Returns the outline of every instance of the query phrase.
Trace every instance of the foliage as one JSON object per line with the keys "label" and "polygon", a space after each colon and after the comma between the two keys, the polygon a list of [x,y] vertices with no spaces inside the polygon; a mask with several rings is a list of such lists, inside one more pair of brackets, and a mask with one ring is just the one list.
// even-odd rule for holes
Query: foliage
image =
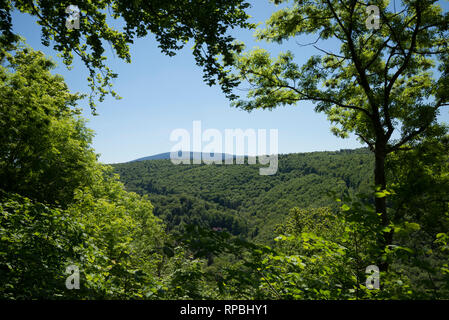
{"label": "foliage", "polygon": [[[218,81],[225,93],[229,94],[234,82],[225,77],[227,72],[218,62],[218,57],[222,57],[224,62],[229,64],[232,59],[232,52],[239,51],[241,47],[228,33],[228,29],[239,27],[250,28],[254,26],[247,22],[248,16],[244,11],[249,5],[245,0],[230,0],[210,1],[196,0],[118,1],[114,0],[92,1],[44,1],[8,0],[2,2],[0,18],[0,44],[7,47],[19,37],[13,31],[11,12],[15,10],[35,16],[42,32],[42,44],[48,47],[52,45],[54,50],[60,53],[66,66],[72,65],[74,54],[78,56],[89,70],[88,82],[92,90],[89,100],[93,112],[95,112],[95,95],[99,94],[100,103],[108,92],[116,98],[116,94],[112,89],[112,80],[118,76],[106,65],[105,42],[109,43],[113,52],[121,59],[129,63],[131,62],[129,47],[136,39],[150,35],[154,36],[164,54],[171,56],[184,47],[189,41],[193,42],[193,54],[198,65],[203,67],[205,81],[210,85],[214,84]],[[80,11],[79,29],[66,27],[66,20],[70,17],[66,10],[69,6],[77,6]],[[118,23],[121,27],[117,28]]]}
{"label": "foliage", "polygon": [[258,172],[258,165],[174,165],[168,160],[153,160],[133,162],[113,165],[128,190],[148,195],[155,207],[154,213],[166,223],[169,230],[180,231],[183,224],[196,224],[204,227],[225,229],[235,235],[241,235],[267,242],[272,241],[274,228],[285,216],[292,207],[300,207],[335,206],[334,197],[330,197],[330,191],[340,196],[346,192],[353,193],[357,190],[368,189],[368,182],[371,176],[372,161],[367,150],[362,149],[352,151],[344,150],[337,152],[319,152],[303,154],[279,155],[279,170],[275,176],[261,176]]}
{"label": "foliage", "polygon": [[34,202],[29,199],[16,194],[1,193],[0,210],[0,280],[1,284],[0,295],[1,299],[13,299],[77,297],[65,288],[65,268],[73,262],[88,257],[88,251],[83,249],[83,244],[87,239],[81,224],[71,218],[65,211],[49,207],[43,204]]}
{"label": "foliage", "polygon": [[[24,46],[4,55],[8,64],[0,67],[1,77],[0,93],[2,97],[1,130],[2,134],[0,164],[1,183],[0,188],[0,266],[1,298],[12,299],[44,298],[48,299],[71,298],[132,298],[137,299],[151,296],[159,285],[164,253],[163,248],[166,237],[159,219],[152,214],[153,206],[146,198],[126,191],[110,167],[102,165],[96,161],[97,157],[90,145],[92,134],[85,126],[76,109],[72,109],[79,96],[70,93],[62,78],[51,75],[50,69],[54,64],[40,53]],[[73,264],[79,268],[81,289],[71,291],[65,287],[66,267]]]}
{"label": "foliage", "polygon": [[[233,105],[248,111],[259,108],[270,109],[283,105],[291,105],[303,101],[311,101],[316,104],[315,110],[326,114],[330,122],[335,125],[332,129],[334,134],[344,138],[353,132],[373,152],[375,163],[373,184],[383,190],[387,188],[385,161],[393,152],[422,143],[423,139],[441,135],[446,130],[436,120],[442,106],[449,106],[448,84],[449,56],[448,36],[449,13],[444,13],[435,0],[402,0],[400,12],[394,12],[388,1],[380,0],[369,3],[379,9],[379,28],[368,28],[366,24],[366,12],[368,4],[356,0],[338,1],[334,0],[302,1],[274,0],[276,4],[285,3],[289,4],[272,14],[264,29],[258,31],[256,37],[261,40],[280,43],[305,34],[316,34],[318,39],[313,44],[322,55],[311,56],[301,67],[295,62],[293,53],[289,51],[279,54],[278,59],[272,59],[269,52],[257,48],[244,54],[236,55],[235,64],[237,71],[229,77],[236,81],[246,81],[252,86],[247,95],[248,100],[236,100]],[[387,199],[383,197],[373,197],[376,210],[381,216],[384,228],[383,237],[379,241],[379,248],[392,245],[393,235],[387,228],[392,221],[387,213]],[[326,50],[314,44],[332,40],[341,45],[337,50]],[[388,263],[379,259],[378,263],[384,271],[388,269]]]}
{"label": "foliage", "polygon": [[444,236],[449,228],[448,214],[449,210],[449,200],[447,196],[449,192],[448,157],[449,153],[448,136],[442,136],[428,140],[413,150],[405,151],[395,155],[390,161],[390,173],[394,186],[395,193],[392,199],[392,216],[397,228],[401,228],[396,233],[395,240],[397,244],[409,247],[413,250],[412,256],[399,262],[397,267],[403,268],[411,275],[414,290],[422,298],[436,298],[447,297],[447,274],[445,270],[449,257],[448,252],[444,250]]}
{"label": "foliage", "polygon": [[[188,226],[182,238],[183,242],[193,252],[195,257],[205,258],[211,254],[218,257],[224,255],[232,262],[204,269],[203,277],[209,277],[212,285],[216,286],[223,298],[264,299],[299,299],[303,300],[332,299],[409,299],[414,297],[414,293],[411,289],[410,281],[407,274],[392,271],[380,273],[381,288],[370,290],[366,284],[368,275],[365,271],[368,266],[372,265],[377,255],[372,253],[376,250],[377,236],[375,229],[380,226],[380,218],[376,217],[377,222],[374,226],[364,221],[356,221],[351,218],[346,207],[337,213],[325,207],[305,210],[293,208],[284,223],[279,226],[278,231],[277,244],[272,247],[260,244],[255,244],[233,236],[223,231],[215,231],[194,226]],[[372,215],[375,210],[371,209],[365,212]]]}
{"label": "foliage", "polygon": [[[448,33],[449,13],[443,13],[436,1],[404,1],[402,13],[391,12],[387,1],[374,1],[369,4],[378,6],[381,14],[379,29],[368,29],[365,24],[366,4],[356,1],[277,1],[291,4],[272,14],[265,29],[257,31],[256,38],[279,43],[304,34],[318,33],[318,40],[336,39],[341,45],[338,53],[319,49],[324,55],[313,56],[300,68],[294,61],[293,52],[282,53],[275,61],[271,59],[269,53],[261,49],[256,49],[238,57],[236,65],[240,73],[233,75],[249,82],[255,86],[248,94],[249,101],[239,100],[235,105],[246,110],[259,108],[270,109],[279,105],[292,104],[305,99],[317,103],[316,110],[327,114],[330,121],[341,127],[332,129],[336,135],[346,137],[350,131],[356,134],[374,150],[381,135],[388,144],[394,131],[400,129],[401,139],[385,147],[387,153],[398,149],[405,143],[417,138],[429,128],[434,127],[439,108],[448,104],[447,75]],[[439,68],[439,77],[432,72],[434,68]]]}
{"label": "foliage", "polygon": [[148,200],[137,195],[125,191],[117,176],[113,175],[111,167],[106,167],[97,175],[98,179],[92,186],[77,190],[74,201],[68,209],[71,218],[81,222],[84,226],[89,239],[90,244],[96,248],[96,253],[92,257],[93,265],[85,267],[86,286],[92,286],[102,290],[103,298],[142,298],[153,293],[151,289],[157,285],[157,270],[162,259],[162,249],[165,237],[159,221],[152,214],[153,206]]}
{"label": "foliage", "polygon": [[[164,242],[164,234],[158,220],[151,213],[152,205],[146,200],[135,194],[126,192],[114,176],[110,175],[110,170],[105,169],[100,175],[96,186],[78,191],[74,202],[65,210],[50,207],[15,194],[2,193],[0,205],[2,215],[1,220],[0,262],[2,289],[1,297],[11,299],[46,298],[44,299],[73,298],[107,299],[132,298],[137,299],[152,295],[159,282],[157,271],[161,266],[163,252],[160,248]],[[68,276],[65,272],[68,265],[76,265],[80,271],[80,290],[68,290],[65,286],[65,281]]]}
{"label": "foliage", "polygon": [[71,93],[61,76],[50,74],[55,65],[40,52],[35,51],[21,44],[15,51],[5,53],[4,64],[0,66],[0,134],[2,138],[0,142],[0,188],[23,195],[50,204],[65,206],[72,200],[74,191],[77,187],[90,184],[95,178],[92,169],[96,164],[96,156],[90,145],[94,133],[85,127],[85,121],[76,115],[81,111],[74,108],[80,95]]}

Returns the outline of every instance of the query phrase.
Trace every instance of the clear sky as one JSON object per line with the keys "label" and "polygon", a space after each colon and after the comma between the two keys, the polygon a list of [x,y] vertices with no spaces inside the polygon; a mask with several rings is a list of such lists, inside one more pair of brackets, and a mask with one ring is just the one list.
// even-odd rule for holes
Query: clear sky
{"label": "clear sky", "polygon": [[[250,113],[233,108],[218,87],[209,87],[203,82],[201,68],[196,66],[189,46],[180,51],[175,57],[167,57],[161,53],[154,38],[148,37],[135,41],[131,48],[132,64],[127,64],[108,52],[108,66],[120,75],[115,81],[114,88],[123,99],[119,101],[109,97],[102,103],[97,104],[98,116],[92,116],[86,100],[80,106],[84,108],[83,116],[89,119],[88,126],[97,133],[92,144],[103,163],[126,162],[137,158],[170,151],[174,143],[169,140],[170,133],[175,129],[182,128],[192,132],[192,121],[201,119],[203,129],[215,128],[223,132],[227,129],[279,129],[279,153],[289,153],[356,148],[362,146],[353,136],[347,139],[336,138],[330,131],[330,125],[324,114],[315,113],[311,103],[301,102],[294,106],[282,107],[272,111],[264,110],[257,110]],[[18,13],[13,15],[14,30],[25,37],[28,44],[37,50],[41,50],[54,59],[59,65],[55,72],[63,75],[71,90],[86,93],[91,92],[86,82],[87,70],[81,62],[76,60],[72,70],[67,70],[51,48],[44,47],[40,41],[40,28],[33,17]],[[246,43],[249,48],[256,46],[269,49],[273,54],[287,50],[293,51],[299,64],[305,62],[310,55],[320,53],[312,47],[299,46],[298,43],[308,43],[316,39],[309,37],[298,38],[280,46],[254,42],[251,31],[239,30],[234,32],[234,36]],[[252,0],[253,5],[249,12],[253,22],[264,22],[277,7],[265,0]],[[449,123],[448,111],[443,109],[441,120]],[[448,1],[444,1],[446,11]]]}

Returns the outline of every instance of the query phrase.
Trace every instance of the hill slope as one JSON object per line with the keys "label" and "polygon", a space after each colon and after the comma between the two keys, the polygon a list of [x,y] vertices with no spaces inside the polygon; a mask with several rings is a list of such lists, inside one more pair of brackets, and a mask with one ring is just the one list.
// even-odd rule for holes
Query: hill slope
{"label": "hill slope", "polygon": [[209,227],[224,228],[233,233],[264,241],[272,241],[273,231],[292,207],[301,207],[336,206],[335,200],[329,195],[330,191],[339,194],[367,188],[371,179],[373,166],[372,155],[367,149],[357,149],[332,152],[319,152],[279,155],[279,168],[277,174],[270,176],[261,176],[258,171],[259,165],[174,165],[168,160],[152,160],[133,162],[114,165],[115,171],[119,174],[127,189],[142,194],[147,194],[155,208],[154,213],[163,219],[171,230],[177,230],[182,223],[198,223]]}

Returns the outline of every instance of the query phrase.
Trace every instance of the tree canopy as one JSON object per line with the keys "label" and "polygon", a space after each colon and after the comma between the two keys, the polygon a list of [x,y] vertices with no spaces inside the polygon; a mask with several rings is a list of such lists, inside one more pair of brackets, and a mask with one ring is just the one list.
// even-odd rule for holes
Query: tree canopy
{"label": "tree canopy", "polygon": [[93,171],[96,161],[96,155],[90,145],[93,135],[92,131],[85,127],[85,121],[77,115],[81,111],[75,107],[82,95],[71,93],[61,76],[50,74],[55,64],[41,53],[22,44],[16,50],[5,54],[3,63],[0,67],[0,75],[2,84],[0,88],[0,133],[2,137],[0,144],[0,188],[50,203],[64,205],[70,202],[74,190],[82,185],[87,185],[95,179]]}
{"label": "tree canopy", "polygon": [[[119,1],[115,0],[93,1],[45,1],[7,0],[1,2],[0,13],[0,34],[4,36],[1,40],[2,46],[11,45],[20,35],[14,34],[11,14],[13,10],[36,16],[42,32],[42,43],[46,46],[52,46],[55,51],[61,54],[66,65],[71,66],[75,54],[81,59],[91,73],[88,79],[92,92],[89,99],[91,108],[95,111],[95,94],[101,102],[107,93],[117,96],[112,89],[112,80],[118,76],[107,66],[105,52],[106,43],[110,44],[114,53],[126,62],[131,62],[129,47],[135,39],[151,35],[155,37],[162,52],[171,56],[184,47],[189,41],[193,42],[193,54],[197,64],[203,68],[205,81],[210,85],[218,83],[226,94],[231,94],[230,90],[235,84],[225,76],[226,72],[219,62],[219,57],[228,64],[232,59],[232,52],[240,51],[241,47],[228,32],[231,28],[249,28],[254,26],[247,21],[249,16],[244,12],[250,5],[244,0],[193,0]],[[79,10],[79,28],[66,28],[66,21],[69,17],[66,9],[70,6],[77,6]]]}
{"label": "tree canopy", "polygon": [[[165,240],[160,220],[154,217],[152,204],[145,198],[126,191],[110,167],[97,162],[97,156],[91,146],[92,132],[88,129],[75,106],[80,96],[70,92],[62,77],[50,74],[54,63],[41,53],[19,44],[13,51],[5,53],[3,62],[0,68],[0,134],[2,138],[0,146],[0,295],[3,299],[60,298],[140,298],[154,294],[161,283],[163,247]],[[66,268],[76,264],[83,284],[79,291],[71,291],[64,285],[67,277]]]}
{"label": "tree canopy", "polygon": [[[237,81],[247,81],[252,86],[247,95],[248,100],[239,99],[234,102],[235,106],[249,111],[258,108],[271,109],[281,105],[289,105],[306,100],[316,103],[315,111],[325,113],[333,125],[332,130],[337,136],[346,137],[352,132],[373,151],[375,157],[374,184],[381,190],[386,189],[385,160],[388,154],[410,147],[428,137],[444,135],[447,129],[437,122],[437,116],[443,106],[449,105],[449,12],[444,13],[435,0],[405,0],[396,12],[387,1],[373,1],[369,4],[378,7],[380,16],[378,28],[368,28],[366,24],[368,4],[356,0],[338,1],[327,0],[307,1],[274,0],[276,4],[285,3],[290,4],[274,13],[266,23],[266,28],[256,32],[257,39],[281,43],[286,40],[306,34],[315,34],[317,38],[313,45],[320,53],[309,58],[301,67],[294,60],[294,53],[289,51],[282,53],[275,59],[271,58],[269,52],[261,49],[255,49],[237,57],[235,62],[238,72],[229,77]],[[376,212],[380,214],[383,226],[387,227],[391,220],[387,213],[386,197],[376,197]],[[330,51],[315,44],[325,40],[334,40],[341,46]],[[391,245],[392,234],[386,231],[382,246]]]}

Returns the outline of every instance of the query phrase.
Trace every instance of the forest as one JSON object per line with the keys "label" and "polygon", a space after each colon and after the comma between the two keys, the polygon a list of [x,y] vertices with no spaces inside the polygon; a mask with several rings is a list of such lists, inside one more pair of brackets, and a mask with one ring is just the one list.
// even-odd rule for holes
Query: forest
{"label": "forest", "polygon": [[165,222],[169,231],[178,230],[184,224],[196,224],[208,228],[221,228],[235,235],[239,235],[249,239],[258,239],[268,243],[274,239],[273,233],[275,226],[283,220],[291,208],[298,207],[304,208],[329,206],[333,208],[337,207],[335,199],[344,195],[369,190],[369,182],[372,177],[372,159],[367,149],[360,149],[335,152],[316,152],[312,153],[279,155],[279,170],[275,176],[262,176],[258,173],[259,165],[250,165],[246,162],[241,165],[175,165],[169,160],[156,160],[138,161],[113,165],[114,171],[119,175],[127,190],[143,195],[147,195],[154,207],[154,214]]}
{"label": "forest", "polygon": [[[331,51],[321,49],[300,66],[291,51],[280,52],[277,58],[263,48],[248,49],[228,33],[230,29],[256,29],[247,12],[251,4],[243,0],[182,0],[143,2],[21,1],[2,1],[0,19],[0,300],[50,299],[55,300],[229,300],[372,300],[449,299],[449,126],[438,118],[449,104],[449,16],[435,0],[403,0],[398,14],[388,1],[371,1],[379,10],[378,24],[371,28],[360,17],[366,15],[367,3],[352,0],[272,1],[281,5],[255,34],[257,39],[277,44],[307,33],[338,42]],[[258,175],[259,164],[211,165],[176,165],[165,159],[103,164],[93,146],[94,134],[81,114],[86,105],[94,115],[105,97],[120,98],[111,86],[118,75],[108,67],[105,51],[106,41],[116,57],[131,64],[130,48],[136,39],[152,35],[162,53],[172,57],[188,43],[193,43],[192,54],[206,84],[219,87],[232,106],[246,111],[275,109],[312,101],[316,111],[325,114],[336,137],[356,136],[365,147],[351,150],[280,154],[278,172],[271,176]],[[13,29],[12,11],[37,17],[43,44],[52,48],[69,68],[76,57],[87,70],[90,93],[74,93],[61,75],[55,73],[55,60],[31,46]],[[66,22],[68,4],[78,5],[81,15],[79,30]],[[108,19],[121,19],[124,27],[116,31]],[[250,87],[244,95],[238,88],[244,83]]]}

